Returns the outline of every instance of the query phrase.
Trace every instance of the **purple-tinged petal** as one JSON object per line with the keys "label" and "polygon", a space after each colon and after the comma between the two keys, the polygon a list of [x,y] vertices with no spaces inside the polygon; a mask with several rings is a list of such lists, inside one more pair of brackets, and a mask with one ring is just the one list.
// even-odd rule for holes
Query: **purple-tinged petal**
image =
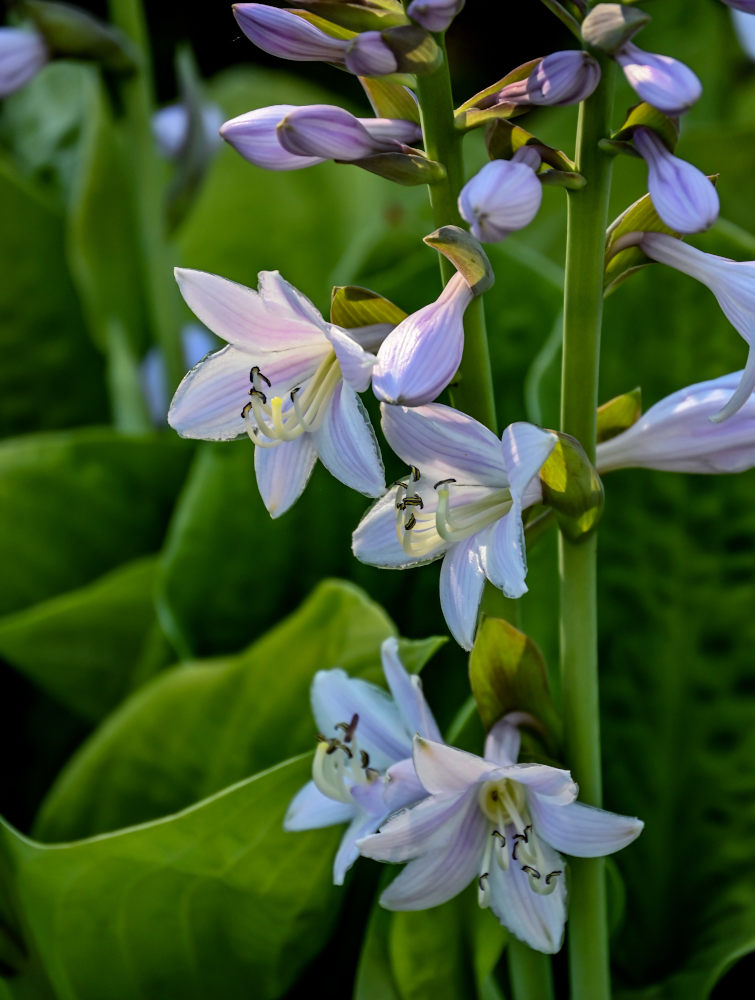
{"label": "purple-tinged petal", "polygon": [[522,500],[529,483],[537,474],[557,443],[557,437],[552,433],[525,422],[515,422],[507,427],[502,436],[503,461],[510,490],[513,498]]}
{"label": "purple-tinged petal", "polygon": [[364,349],[347,331],[335,326],[330,326],[326,332],[326,336],[335,351],[344,380],[355,392],[364,392],[369,385],[376,359],[375,355]]}
{"label": "purple-tinged petal", "polygon": [[13,27],[0,27],[0,98],[5,97],[19,89],[32,79],[49,60],[49,52],[42,36],[36,32]]}
{"label": "purple-tinged petal", "polygon": [[317,327],[325,334],[329,326],[311,301],[281,275],[278,270],[258,272],[258,288],[260,297],[269,313],[287,320],[294,319]]}
{"label": "purple-tinged petal", "polygon": [[555,803],[564,805],[572,802],[576,799],[578,792],[578,787],[572,778],[570,772],[549,765],[533,763],[520,763],[501,767],[496,771],[496,778],[508,778],[524,785],[540,796],[550,799]]}
{"label": "purple-tinged petal", "polygon": [[413,759],[419,780],[430,794],[443,794],[449,792],[463,792],[471,785],[479,783],[492,773],[497,772],[496,765],[477,756],[447,745],[415,736],[414,741]]}
{"label": "purple-tinged petal", "polygon": [[464,345],[463,315],[473,296],[472,290],[462,275],[457,273],[448,283],[437,300],[407,317],[388,335],[378,351],[378,362],[373,373],[373,389],[378,398],[389,403],[417,406],[434,400],[449,383],[459,367]]}
{"label": "purple-tinged petal", "polygon": [[389,637],[381,644],[381,656],[383,672],[407,732],[413,736],[416,733],[426,738],[440,742],[442,738],[436,722],[423,695],[421,682],[418,676],[407,671],[400,659],[397,638]]}
{"label": "purple-tinged petal", "polygon": [[380,828],[379,833],[365,839],[359,846],[360,852],[366,857],[385,862],[402,863],[419,856],[445,848],[456,834],[459,821],[468,808],[476,792],[447,793],[425,797],[410,809],[405,809],[389,818]]}
{"label": "purple-tinged petal", "polygon": [[[516,937],[535,950],[548,954],[558,953],[562,943],[566,918],[566,890],[563,859],[545,843],[540,843],[548,873],[559,871],[554,890],[546,896],[533,890],[530,883],[531,878],[513,858],[505,871],[497,864],[491,864],[488,879],[490,907],[501,923]],[[541,872],[541,879],[547,875]]]}
{"label": "purple-tinged petal", "polygon": [[392,449],[409,465],[415,465],[425,474],[438,480],[455,477],[460,483],[471,483],[493,487],[505,487],[508,482],[500,440],[490,430],[470,416],[443,404],[430,404],[415,408],[381,405],[381,420],[384,433]]}
{"label": "purple-tinged petal", "polygon": [[283,824],[285,831],[298,831],[316,829],[351,821],[354,816],[356,806],[326,797],[311,780],[301,788],[289,805]]}
{"label": "purple-tinged petal", "polygon": [[340,107],[328,105],[313,105],[294,109],[283,117],[277,128],[278,139],[281,146],[291,154],[308,157],[313,156],[345,161],[361,159],[375,154],[399,149],[395,141],[377,139],[370,134],[359,119]]}
{"label": "purple-tinged petal", "polygon": [[464,8],[465,0],[413,0],[407,9],[408,16],[427,31],[434,33],[446,31],[457,14]]}
{"label": "purple-tinged petal", "polygon": [[700,81],[691,69],[679,61],[667,56],[646,52],[630,41],[625,43],[615,56],[617,62],[621,65],[628,82],[642,100],[668,115],[680,115],[696,102],[702,92]]}
{"label": "purple-tinged petal", "polygon": [[585,858],[603,856],[616,852],[634,841],[642,831],[644,824],[640,819],[617,814],[576,802],[565,805],[554,804],[552,800],[541,797],[531,790],[526,797],[537,835],[545,840],[554,848],[572,856]]}
{"label": "purple-tinged petal", "polygon": [[386,781],[383,792],[386,808],[391,812],[401,809],[427,797],[427,792],[418,779],[414,766],[413,759],[409,757],[391,766],[386,773]]}
{"label": "purple-tinged petal", "polygon": [[402,144],[410,144],[422,140],[422,131],[420,125],[408,120],[381,118],[359,118],[360,122],[367,132],[376,140],[382,141],[393,140]]}
{"label": "purple-tinged petal", "polygon": [[303,492],[317,457],[316,452],[309,435],[305,434],[292,441],[285,441],[273,447],[255,447],[254,464],[258,487],[264,504],[272,518],[276,518],[287,512]]}
{"label": "purple-tinged petal", "polygon": [[738,39],[744,52],[751,60],[755,60],[755,18],[750,15],[755,14],[755,0],[722,0],[732,8],[731,16]]}
{"label": "purple-tinged petal", "polygon": [[255,45],[274,56],[299,61],[322,60],[341,64],[348,42],[331,37],[309,22],[289,11],[258,3],[237,3],[233,5],[234,15],[241,29]]}
{"label": "purple-tinged petal", "polygon": [[503,595],[514,600],[528,591],[525,581],[527,569],[526,560],[526,549],[521,507],[517,500],[505,515],[484,531],[479,533],[481,559],[485,574],[492,584],[502,590]]}
{"label": "purple-tinged petal", "polygon": [[253,164],[265,169],[280,171],[299,169],[325,162],[324,157],[314,156],[298,156],[287,151],[280,143],[277,132],[277,127],[282,118],[297,106],[291,105],[277,105],[251,111],[227,121],[220,129],[220,135],[246,159]]}
{"label": "purple-tinged petal", "polygon": [[374,432],[363,404],[355,392],[343,382],[339,382],[320,424],[310,433],[320,460],[334,477],[346,485],[370,497],[380,496],[385,491],[385,477],[383,464]]}
{"label": "purple-tinged petal", "polygon": [[746,13],[747,14],[755,14],[755,0],[722,0],[725,4],[734,10]]}
{"label": "purple-tinged petal", "polygon": [[633,142],[647,163],[649,172],[648,185],[651,200],[662,221],[678,233],[695,233],[708,229],[719,215],[719,199],[715,188],[706,175],[691,164],[672,155],[658,135],[649,128],[636,128],[633,134]]}
{"label": "purple-tinged petal", "polygon": [[507,85],[495,95],[495,103],[511,103],[520,105],[565,106],[579,102],[590,96],[599,83],[601,74],[600,67],[594,58],[582,50],[563,50],[551,54],[540,61],[527,78]]}
{"label": "purple-tinged petal", "polygon": [[347,873],[359,856],[358,842],[376,830],[380,821],[384,816],[377,817],[370,813],[366,814],[360,810],[344,834],[334,860],[333,873],[333,880],[335,885],[343,885]]}
{"label": "purple-tinged petal", "polygon": [[394,54],[382,37],[380,31],[367,31],[359,34],[348,43],[345,52],[345,64],[347,69],[355,75],[369,77],[387,75],[396,72],[398,68],[398,63]]}
{"label": "purple-tinged petal", "polygon": [[484,753],[485,759],[500,764],[512,764],[517,761],[521,740],[521,735],[518,727],[507,722],[505,718],[501,718],[490,730],[486,738]]}
{"label": "purple-tinged petal", "polygon": [[210,440],[231,440],[246,432],[241,410],[248,399],[250,358],[247,354],[229,345],[201,361],[190,370],[179,385],[173,398],[168,415],[168,423],[183,437]]}
{"label": "purple-tinged petal", "polygon": [[335,734],[335,726],[342,722],[348,724],[356,713],[359,717],[356,729],[357,745],[369,754],[371,766],[382,772],[392,764],[407,757],[411,744],[411,740],[404,727],[396,705],[386,691],[359,678],[352,678],[340,669],[318,671],[313,679],[310,692],[313,713],[318,727],[325,736]]}
{"label": "purple-tinged petal", "polygon": [[498,242],[511,233],[527,226],[536,216],[542,200],[542,185],[533,169],[525,163],[498,159],[488,163],[463,187],[458,199],[459,212],[469,225],[474,236],[482,242]]}
{"label": "purple-tinged petal", "polygon": [[747,403],[755,389],[755,348],[751,345],[741,379],[734,393],[725,405],[717,413],[710,417],[711,422],[718,424],[728,420],[736,414]]}
{"label": "purple-tinged petal", "polygon": [[469,539],[453,544],[443,560],[440,577],[440,603],[449,630],[461,647],[467,651],[473,648],[479,607],[485,582],[485,572],[481,563],[477,536],[473,536]]}

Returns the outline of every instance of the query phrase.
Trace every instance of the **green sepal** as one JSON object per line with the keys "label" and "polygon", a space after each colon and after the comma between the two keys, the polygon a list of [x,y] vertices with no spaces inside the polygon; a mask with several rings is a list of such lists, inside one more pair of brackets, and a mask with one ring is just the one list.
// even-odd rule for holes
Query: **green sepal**
{"label": "green sepal", "polygon": [[428,159],[422,154],[408,154],[397,152],[387,152],[349,162],[381,177],[406,186],[413,186],[425,184],[431,185],[446,179],[446,169],[438,162]]}
{"label": "green sepal", "polygon": [[[611,134],[611,139],[606,141],[621,143],[631,141],[634,130],[638,127],[647,127],[656,133],[673,154],[679,139],[679,123],[678,118],[667,116],[646,102],[641,102],[628,109],[625,120],[620,128]],[[632,155],[639,155],[632,149]]]}
{"label": "green sepal", "polygon": [[559,186],[569,190],[580,190],[585,187],[587,182],[584,176],[575,171],[563,171],[550,169],[538,174],[538,178],[542,184],[550,186]]}
{"label": "green sepal", "polygon": [[329,20],[312,11],[301,9],[292,9],[288,8],[287,12],[295,15],[310,23],[331,37],[342,40],[350,40],[356,37],[358,32]]}
{"label": "green sepal", "polygon": [[363,77],[358,78],[377,117],[407,120],[420,124],[420,114],[418,104],[406,87],[383,77]]}
{"label": "green sepal", "polygon": [[558,442],[541,469],[539,475],[543,493],[543,502],[553,509],[560,528],[564,535],[572,541],[579,541],[589,536],[595,529],[601,518],[604,502],[603,486],[597,471],[587,456],[581,444],[572,436],[562,432],[554,431],[558,438]]}
{"label": "green sepal", "polygon": [[641,10],[618,3],[600,3],[591,10],[583,21],[581,28],[582,39],[591,47],[613,55],[651,20],[650,16]]}
{"label": "green sepal", "polygon": [[543,57],[539,57],[523,64],[511,71],[500,80],[476,94],[458,108],[454,114],[456,127],[461,130],[466,130],[480,126],[500,118],[509,118],[532,109],[527,106],[504,104],[487,108],[480,108],[479,105],[491,98],[506,85],[526,79]]}
{"label": "green sepal", "polygon": [[611,439],[631,427],[640,417],[642,413],[642,395],[640,386],[610,400],[598,407],[597,414],[597,439],[598,443]]}
{"label": "green sepal", "polygon": [[331,291],[330,322],[346,329],[351,329],[374,324],[387,323],[393,326],[398,325],[408,314],[384,297],[366,288],[351,285],[347,286],[335,286]]}
{"label": "green sepal", "polygon": [[481,295],[493,285],[495,277],[487,255],[478,240],[470,233],[456,226],[444,226],[423,238],[423,242],[432,247],[451,261],[470,286],[475,295]]}
{"label": "green sepal", "polygon": [[503,619],[483,616],[469,660],[470,685],[481,718],[486,729],[490,729],[500,718],[511,712],[523,712],[532,716],[534,723],[532,729],[541,739],[546,750],[556,756],[561,736],[561,722],[549,689],[545,662],[539,648],[530,638]]}
{"label": "green sepal", "polygon": [[47,2],[47,0],[25,0],[21,9],[33,22],[54,56],[94,61],[106,69],[118,73],[129,73],[138,68],[138,55],[128,39],[116,29],[104,23],[83,10],[67,4]]}
{"label": "green sepal", "polygon": [[486,131],[485,140],[489,155],[493,159],[511,159],[517,151],[525,146],[531,146],[538,154],[543,162],[558,172],[576,172],[576,164],[563,152],[547,145],[535,136],[519,126],[503,120],[498,120],[491,123]]}
{"label": "green sepal", "polygon": [[381,32],[381,38],[397,60],[397,73],[425,74],[433,72],[443,63],[443,53],[432,35],[417,25],[412,24],[390,28]]}
{"label": "green sepal", "polygon": [[394,0],[384,0],[367,4],[344,2],[333,2],[333,0],[297,0],[297,5],[341,27],[358,32],[372,30],[381,30],[391,27],[406,24],[407,20],[401,3]]}

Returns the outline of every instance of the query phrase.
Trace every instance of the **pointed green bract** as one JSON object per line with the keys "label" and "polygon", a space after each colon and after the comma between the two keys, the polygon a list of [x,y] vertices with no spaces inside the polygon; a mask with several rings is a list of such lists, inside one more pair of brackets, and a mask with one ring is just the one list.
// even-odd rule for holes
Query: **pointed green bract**
{"label": "pointed green bract", "polygon": [[332,323],[348,329],[387,322],[393,326],[398,325],[408,314],[384,297],[368,289],[357,286],[337,286],[332,289],[330,317]]}
{"label": "pointed green bract", "polygon": [[558,442],[541,469],[539,474],[543,493],[543,502],[553,509],[562,532],[573,542],[588,537],[595,529],[601,518],[604,500],[602,482],[577,439],[558,431]]}
{"label": "pointed green bract", "polygon": [[639,387],[612,399],[598,407],[597,416],[597,442],[600,443],[618,435],[631,426],[639,419],[642,413],[642,394]]}

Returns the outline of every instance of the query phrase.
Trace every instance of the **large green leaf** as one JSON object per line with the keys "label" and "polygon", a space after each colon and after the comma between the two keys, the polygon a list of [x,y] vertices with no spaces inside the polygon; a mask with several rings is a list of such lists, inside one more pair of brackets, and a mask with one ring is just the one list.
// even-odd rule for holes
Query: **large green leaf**
{"label": "large green leaf", "polygon": [[6,614],[83,585],[124,561],[158,549],[173,501],[192,450],[176,438],[153,436],[131,437],[100,429],[31,436],[10,440],[0,445],[0,565],[4,566],[0,587],[0,614]]}
{"label": "large green leaf", "polygon": [[[309,704],[309,688],[315,671],[336,666],[378,682],[381,678],[379,647],[382,640],[396,631],[384,612],[355,587],[341,582],[324,582],[298,610],[238,656],[181,666],[162,675],[133,695],[115,712],[74,757],[45,801],[36,829],[44,840],[58,840],[87,835],[152,818],[184,806],[276,761],[285,753],[297,753],[312,748],[316,731]],[[407,658],[415,666],[432,651],[432,643],[410,649]]]}
{"label": "large green leaf", "polygon": [[[14,977],[7,980],[7,995],[17,1000],[53,996],[62,1000],[140,1000],[170,997],[275,1000],[283,995],[327,939],[337,915],[338,895],[330,886],[332,850],[339,834],[335,829],[288,834],[282,831],[282,819],[289,801],[308,776],[309,760],[299,757],[250,778],[185,811],[159,821],[90,840],[48,847],[23,838],[8,826],[0,831],[3,921],[28,954]],[[54,993],[43,989],[47,977]]]}

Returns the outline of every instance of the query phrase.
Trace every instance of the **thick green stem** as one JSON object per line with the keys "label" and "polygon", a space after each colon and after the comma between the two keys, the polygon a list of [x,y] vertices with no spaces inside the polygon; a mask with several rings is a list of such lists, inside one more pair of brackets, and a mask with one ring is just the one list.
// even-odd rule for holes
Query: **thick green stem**
{"label": "thick green stem", "polygon": [[[458,195],[464,183],[464,172],[461,135],[455,127],[450,76],[443,38],[439,35],[435,38],[443,49],[444,59],[439,68],[430,74],[422,74],[417,77],[417,92],[421,112],[424,143],[428,157],[444,164],[447,178],[428,187],[435,226],[463,224],[457,205]],[[482,298],[477,297],[467,308],[464,321],[465,345],[458,380],[452,390],[452,399],[455,406],[474,417],[493,430],[497,428],[495,401]],[[440,264],[442,278],[445,284],[455,273],[454,265],[441,255]]]}
{"label": "thick green stem", "polygon": [[121,89],[126,115],[126,126],[132,159],[132,198],[141,258],[142,278],[153,340],[159,345],[165,363],[166,383],[169,398],[185,372],[180,337],[180,302],[171,271],[175,261],[165,233],[164,168],[153,140],[151,123],[154,106],[147,31],[141,0],[109,0],[112,20],[131,40],[140,54],[141,64],[138,72],[122,81]]}
{"label": "thick green stem", "polygon": [[553,1000],[554,994],[550,957],[538,952],[512,937],[507,944],[509,975],[512,997],[516,1000]]}
{"label": "thick green stem", "polygon": [[[579,439],[589,457],[594,459],[596,442],[596,416],[603,295],[603,263],[612,159],[600,151],[597,142],[608,134],[613,91],[613,65],[604,61],[602,82],[595,94],[580,106],[576,157],[577,169],[588,180],[585,189],[569,192],[564,314],[561,428]],[[599,720],[597,645],[596,565],[596,536],[574,543],[561,535],[559,542],[561,605],[561,672],[567,761],[580,787],[580,799],[597,807],[601,802],[601,761]],[[571,993],[574,1000],[606,1000],[610,995],[610,984],[603,860],[597,859],[571,862],[569,938]]]}

